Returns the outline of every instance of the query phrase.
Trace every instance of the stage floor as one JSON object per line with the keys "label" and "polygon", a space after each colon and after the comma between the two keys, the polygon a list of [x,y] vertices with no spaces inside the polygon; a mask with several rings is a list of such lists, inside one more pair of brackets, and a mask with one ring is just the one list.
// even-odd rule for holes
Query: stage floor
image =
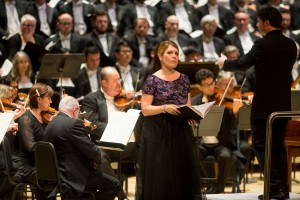
{"label": "stage floor", "polygon": [[[258,200],[258,198],[257,197],[263,193],[233,193],[231,194],[207,194],[207,200]],[[290,200],[300,200],[300,194],[292,193],[290,193]]]}

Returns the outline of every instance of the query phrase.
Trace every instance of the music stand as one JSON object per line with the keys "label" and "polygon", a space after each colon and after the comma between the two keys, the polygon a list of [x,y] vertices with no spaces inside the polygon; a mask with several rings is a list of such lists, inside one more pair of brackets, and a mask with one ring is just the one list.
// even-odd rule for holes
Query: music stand
{"label": "music stand", "polygon": [[291,90],[291,110],[294,111],[300,111],[300,90]]}
{"label": "music stand", "polygon": [[194,135],[194,137],[207,136],[217,136],[219,132],[223,117],[225,107],[223,106],[213,106],[204,119],[201,120],[199,125],[195,126],[197,127],[192,126]]}
{"label": "music stand", "polygon": [[207,69],[212,71],[214,75],[214,79],[216,79],[218,77],[219,71],[219,66],[214,63],[216,62],[182,62],[177,64],[176,70],[188,76],[190,81],[190,84],[195,84],[197,83],[194,76],[195,76],[196,72],[201,69]]}
{"label": "music stand", "polygon": [[251,122],[250,118],[251,112],[251,106],[247,105],[242,106],[239,110],[239,119],[238,124],[239,130],[251,130]]}
{"label": "music stand", "polygon": [[64,77],[71,78],[75,78],[78,76],[80,68],[81,65],[84,60],[84,54],[46,54],[43,59],[38,75],[38,78],[43,79],[57,79],[61,78],[61,82],[60,89],[62,95],[62,78]]}

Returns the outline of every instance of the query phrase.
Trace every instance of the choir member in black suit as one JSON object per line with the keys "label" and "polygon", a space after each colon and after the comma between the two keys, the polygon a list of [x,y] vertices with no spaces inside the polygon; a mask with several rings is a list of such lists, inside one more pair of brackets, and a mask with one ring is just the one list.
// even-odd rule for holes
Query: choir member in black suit
{"label": "choir member in black suit", "polygon": [[59,14],[67,13],[71,15],[73,17],[74,27],[74,32],[79,34],[82,35],[86,33],[91,31],[92,27],[91,28],[90,18],[95,9],[93,5],[89,2],[85,0],[74,0],[66,2],[58,7],[57,7]]}
{"label": "choir member in black suit", "polygon": [[84,51],[85,57],[85,63],[81,68],[78,76],[74,82],[75,82],[75,96],[78,100],[82,100],[88,93],[97,91],[100,88],[101,76],[100,77],[101,68],[99,67],[101,58],[99,49],[95,46],[89,46],[91,47],[86,47]]}
{"label": "choir member in black suit", "polygon": [[147,35],[147,33],[149,29],[149,23],[146,18],[137,18],[134,25],[134,32],[128,33],[124,35],[123,39],[131,45],[133,52],[133,59],[134,59],[143,65],[143,67],[147,67],[150,63],[151,61],[151,57],[150,53],[153,48],[154,45],[155,47],[156,42],[154,37]]}
{"label": "choir member in black suit", "polygon": [[40,34],[45,37],[46,40],[50,35],[51,35],[55,33],[56,27],[56,22],[58,15],[57,11],[56,9],[51,7],[47,4],[46,0],[35,0],[35,2],[32,2],[26,9],[25,13],[29,14],[35,17],[37,21],[36,28],[36,33]]}
{"label": "choir member in black suit", "polygon": [[108,31],[109,17],[106,11],[95,11],[92,16],[92,22],[93,30],[87,34],[84,38],[85,44],[85,46],[96,46],[100,49],[101,53],[108,57],[112,60],[115,61],[115,49],[119,41],[119,38],[113,33]]}
{"label": "choir member in black suit", "polygon": [[87,190],[94,190],[96,193],[96,199],[113,200],[121,189],[121,183],[116,179],[102,172],[95,167],[95,164],[100,166],[101,160],[101,151],[90,139],[83,121],[78,119],[78,115],[80,110],[78,101],[74,97],[66,96],[59,102],[59,112],[48,125],[45,131],[44,140],[52,143],[56,151],[58,163],[62,181],[72,188],[79,194]]}
{"label": "choir member in black suit", "polygon": [[25,14],[25,10],[28,4],[28,2],[21,0],[7,0],[9,1],[4,0],[0,0],[0,37],[4,37],[3,36],[8,38],[13,35],[19,32],[20,28],[20,21],[21,17]]}
{"label": "choir member in black suit", "polygon": [[[8,39],[8,44],[9,58],[12,59],[17,52],[24,49],[26,45],[27,41],[35,44],[39,46],[43,46],[44,43],[44,39],[39,35],[35,33],[36,24],[36,20],[32,15],[26,14],[24,15],[23,15],[20,22],[21,30],[21,31],[17,33]],[[36,67],[40,67],[38,66],[33,66]]]}
{"label": "choir member in black suit", "polygon": [[[244,70],[249,68],[254,65],[256,81],[254,91],[254,95],[252,103],[251,118],[252,142],[261,169],[264,169],[266,134],[266,122],[271,113],[278,111],[286,111],[291,110],[291,85],[292,79],[291,72],[297,56],[297,48],[294,41],[284,36],[281,29],[282,17],[281,13],[275,8],[271,7],[267,7],[260,10],[258,14],[258,21],[257,26],[259,31],[264,37],[256,41],[250,51],[240,59],[234,61],[221,57],[217,62],[222,70]],[[284,139],[285,131],[287,120],[275,120],[273,124],[272,133],[272,147],[270,177],[270,191],[270,199],[289,199],[289,184],[287,178],[287,158]],[[271,101],[266,97],[271,97],[276,100]],[[261,194],[258,199],[264,199]],[[269,89],[276,88],[276,90]]]}
{"label": "choir member in black suit", "polygon": [[64,13],[59,16],[57,21],[56,24],[58,29],[56,33],[52,35],[46,40],[44,45],[46,50],[47,50],[51,53],[80,53],[82,52],[84,48],[84,44],[82,39],[80,35],[72,32],[73,30],[73,17],[67,13]]}
{"label": "choir member in black suit", "polygon": [[158,25],[160,16],[156,7],[155,7],[145,4],[145,0],[136,0],[132,3],[134,4],[129,4],[125,6],[125,15],[120,22],[120,26],[124,26],[124,31],[123,35],[127,34],[128,32],[132,32],[134,29],[137,18],[146,18],[149,24],[149,28],[147,32],[148,35],[156,36],[157,35],[162,31],[161,26],[159,29]]}

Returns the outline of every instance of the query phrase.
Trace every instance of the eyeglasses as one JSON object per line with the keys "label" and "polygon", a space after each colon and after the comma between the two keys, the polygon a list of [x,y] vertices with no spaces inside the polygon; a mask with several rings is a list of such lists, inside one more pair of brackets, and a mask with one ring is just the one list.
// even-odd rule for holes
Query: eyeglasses
{"label": "eyeglasses", "polygon": [[213,82],[209,84],[202,84],[200,85],[204,88],[208,88],[213,87],[215,86],[215,82]]}
{"label": "eyeglasses", "polygon": [[58,23],[64,26],[70,26],[74,24],[72,23],[64,22],[60,22],[62,23]]}
{"label": "eyeglasses", "polygon": [[132,52],[132,50],[120,50],[120,54],[131,54]]}
{"label": "eyeglasses", "polygon": [[36,26],[33,24],[22,24],[23,27],[30,28],[34,28]]}

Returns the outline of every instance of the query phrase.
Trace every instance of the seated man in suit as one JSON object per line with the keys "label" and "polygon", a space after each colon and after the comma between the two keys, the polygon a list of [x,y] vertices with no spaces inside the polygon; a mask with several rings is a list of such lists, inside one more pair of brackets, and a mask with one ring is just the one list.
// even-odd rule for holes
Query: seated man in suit
{"label": "seated man in suit", "polygon": [[[90,93],[86,95],[82,102],[82,110],[87,111],[85,112],[93,111],[89,119],[89,120],[98,127],[94,130],[89,130],[90,138],[95,142],[100,139],[107,125],[108,121],[111,116],[112,112],[122,112],[116,106],[114,101],[114,97],[120,94],[122,89],[120,76],[118,72],[114,67],[109,66],[105,67],[101,70],[101,86],[96,92]],[[129,142],[125,150],[121,155],[122,161],[128,161],[133,163],[137,163],[138,153],[138,145],[134,142]],[[102,152],[104,152],[108,155],[110,160],[114,161],[118,161],[119,157],[119,153],[114,151],[106,150]],[[117,177],[115,173],[108,168],[104,169],[102,166],[102,171],[112,176]],[[125,199],[126,197],[125,193],[123,193],[121,198]]]}
{"label": "seated man in suit", "polygon": [[101,68],[99,67],[100,63],[100,50],[95,46],[89,46],[91,47],[86,47],[84,51],[85,57],[85,63],[81,68],[79,72],[79,74],[75,82],[75,96],[77,100],[81,100],[85,97],[84,96],[91,92],[96,92],[100,87],[100,74]]}
{"label": "seated man in suit", "polygon": [[101,163],[101,150],[90,140],[83,121],[78,119],[78,115],[80,110],[78,101],[74,97],[68,96],[62,99],[59,104],[59,113],[48,125],[45,131],[44,140],[52,143],[56,150],[59,169],[61,173],[61,180],[64,182],[79,194],[87,190],[97,190],[96,199],[109,199],[113,200],[121,189],[121,185],[118,180],[99,171],[96,166]]}
{"label": "seated man in suit", "polygon": [[[233,105],[233,110],[227,110],[225,109],[221,126],[220,130],[217,137],[213,136],[204,136],[196,142],[199,152],[199,159],[202,160],[208,155],[214,155],[217,159],[220,173],[218,173],[218,180],[217,184],[209,189],[206,193],[224,193],[225,184],[228,177],[230,177],[231,169],[235,166],[237,158],[243,159],[244,162],[245,157],[238,151],[230,131],[235,123],[235,117],[231,117],[237,114],[239,108],[242,104],[242,102],[236,101]],[[215,88],[214,75],[210,70],[202,69],[197,72],[195,76],[199,89],[202,93],[192,98],[192,105],[199,105],[210,101],[210,100],[215,94]]]}

